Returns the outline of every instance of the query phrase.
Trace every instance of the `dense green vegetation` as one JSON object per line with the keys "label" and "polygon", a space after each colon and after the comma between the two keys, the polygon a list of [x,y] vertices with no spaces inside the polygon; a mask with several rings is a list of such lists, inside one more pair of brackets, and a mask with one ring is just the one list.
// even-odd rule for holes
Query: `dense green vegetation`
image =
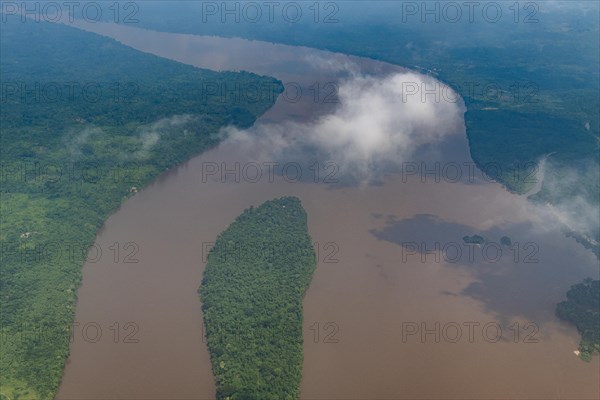
{"label": "dense green vegetation", "polygon": [[209,255],[203,281],[199,290],[203,306],[207,342],[216,379],[218,399],[275,400],[298,398],[303,356],[302,351],[303,340],[302,331],[303,316],[302,309],[302,298],[309,284],[316,264],[314,252],[307,230],[307,216],[298,198],[285,197],[267,202],[256,208],[247,209],[218,238]]}
{"label": "dense green vegetation", "polygon": [[478,244],[480,245],[485,243],[485,238],[479,235],[475,234],[471,236],[469,236],[467,235],[463,237],[463,242],[466,244]]}
{"label": "dense green vegetation", "polygon": [[[314,47],[367,57],[401,65],[432,75],[454,88],[462,95],[467,107],[465,119],[472,158],[480,167],[493,166],[493,176],[513,191],[525,193],[535,185],[535,165],[542,157],[550,154],[544,184],[534,200],[555,203],[568,202],[579,196],[594,206],[599,205],[600,193],[599,164],[600,112],[600,58],[599,3],[594,0],[573,2],[493,2],[502,7],[500,20],[491,22],[483,13],[485,2],[478,2],[471,21],[468,9],[464,8],[458,21],[440,11],[425,16],[423,10],[443,6],[444,2],[362,1],[321,2],[317,19],[313,2],[302,2],[303,17],[293,24],[283,18],[281,5],[273,14],[272,22],[256,23],[242,14],[225,16],[221,12],[224,6],[218,5],[214,14],[203,12],[202,2],[177,2],[176,6],[152,2],[141,4],[138,16],[139,25],[165,31],[240,37]],[[600,242],[600,230],[594,229],[586,234]],[[419,9],[414,15],[406,11],[406,2]],[[564,171],[568,171],[575,179],[565,179]],[[266,21],[268,13],[264,9],[261,21]]]}
{"label": "dense green vegetation", "polygon": [[504,246],[510,247],[512,244],[512,240],[507,236],[502,236],[500,240],[500,244]]}
{"label": "dense green vegetation", "polygon": [[556,313],[559,318],[570,322],[576,326],[581,335],[581,340],[579,345],[580,357],[586,361],[590,361],[594,353],[600,352],[600,280],[593,280],[589,278],[582,283],[573,285],[567,293],[567,300],[559,303],[556,308]]}
{"label": "dense green vegetation", "polygon": [[[279,81],[246,73],[215,73],[170,61],[136,51],[113,40],[62,25],[8,20],[0,25],[0,63],[2,83],[0,156],[2,161],[1,198],[0,343],[0,391],[12,399],[52,398],[58,386],[69,349],[69,335],[81,273],[87,250],[105,219],[133,192],[131,187],[141,188],[165,170],[218,143],[220,128],[228,124],[246,127],[271,106],[282,88]],[[258,101],[202,95],[207,84],[256,85],[268,88],[269,93]],[[87,83],[93,87],[86,95],[82,89]],[[107,248],[102,256],[113,257]]]}

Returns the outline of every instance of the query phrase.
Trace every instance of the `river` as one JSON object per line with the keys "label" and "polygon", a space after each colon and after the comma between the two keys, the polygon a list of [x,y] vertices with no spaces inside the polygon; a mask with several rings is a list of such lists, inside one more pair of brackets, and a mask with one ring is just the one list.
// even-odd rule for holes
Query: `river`
{"label": "river", "polygon": [[[555,319],[553,310],[571,285],[589,276],[598,278],[597,261],[593,254],[545,223],[537,207],[489,180],[457,181],[422,179],[419,174],[386,173],[376,185],[333,184],[322,179],[295,181],[280,175],[251,182],[206,178],[206,166],[256,161],[256,154],[232,140],[167,172],[123,204],[99,232],[95,245],[103,249],[132,242],[138,246],[137,263],[115,263],[109,256],[84,266],[75,319],[79,326],[101,327],[103,335],[95,344],[75,335],[57,399],[213,399],[216,392],[209,357],[203,338],[201,306],[197,291],[202,277],[204,248],[246,208],[279,196],[292,195],[299,197],[308,214],[309,230],[318,252],[318,265],[304,301],[304,359],[301,399],[396,399],[599,398],[600,358],[586,364],[573,355],[580,337],[574,328]],[[108,24],[78,26],[113,38],[133,48],[199,67],[220,70],[245,70],[276,77],[286,83],[295,82],[305,89],[316,82],[339,82],[348,73],[329,66],[347,63],[375,77],[406,71],[398,66],[318,50],[254,41],[164,33]],[[251,132],[260,132],[264,126],[289,120],[301,121],[332,113],[337,105],[314,101],[309,95],[294,103],[280,96],[274,107],[258,120]],[[459,124],[430,151],[415,152],[412,161],[450,160],[460,163],[470,161],[464,125]],[[496,243],[505,235],[511,238],[513,246],[465,246],[461,237],[477,233]],[[306,155],[301,165],[326,161]],[[502,257],[496,259],[493,251],[502,248]],[[445,251],[426,253],[438,245]]]}

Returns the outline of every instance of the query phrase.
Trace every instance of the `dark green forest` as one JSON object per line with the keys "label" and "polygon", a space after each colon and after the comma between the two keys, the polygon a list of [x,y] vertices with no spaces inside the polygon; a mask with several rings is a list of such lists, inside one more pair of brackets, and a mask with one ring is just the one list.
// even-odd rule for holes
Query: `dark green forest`
{"label": "dark green forest", "polygon": [[[113,40],[62,25],[8,20],[0,25],[0,62],[2,86],[0,156],[2,161],[1,180],[0,358],[0,390],[12,399],[53,398],[61,378],[64,363],[69,351],[69,337],[83,262],[98,230],[123,201],[166,170],[217,144],[220,128],[229,124],[247,128],[271,106],[282,89],[280,81],[247,73],[217,73],[188,66],[136,51]],[[266,89],[262,99],[251,101],[232,97],[206,96],[207,87],[214,84],[255,85]]]}
{"label": "dark green forest", "polygon": [[485,238],[479,235],[475,234],[471,236],[469,236],[467,235],[463,237],[463,242],[466,244],[478,244],[480,245],[485,243]]}
{"label": "dark green forest", "polygon": [[246,210],[220,235],[209,254],[203,280],[199,292],[202,300],[207,342],[216,379],[218,399],[275,400],[298,398],[302,373],[303,345],[302,325],[303,321],[302,300],[316,265],[315,255],[307,229],[307,214],[296,197],[283,197]]}
{"label": "dark green forest", "polygon": [[589,278],[580,283],[572,286],[567,293],[567,300],[559,303],[556,308],[556,313],[558,317],[575,325],[581,336],[581,340],[579,345],[580,357],[585,361],[590,361],[594,353],[600,352],[600,280],[593,280]]}

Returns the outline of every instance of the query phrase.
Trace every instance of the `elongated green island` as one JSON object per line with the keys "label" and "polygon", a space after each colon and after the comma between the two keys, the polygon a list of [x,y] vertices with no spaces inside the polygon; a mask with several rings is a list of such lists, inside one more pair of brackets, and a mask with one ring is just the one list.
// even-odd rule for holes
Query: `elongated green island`
{"label": "elongated green island", "polygon": [[298,199],[294,197],[283,197],[246,210],[219,236],[208,258],[203,280],[199,292],[201,296],[208,347],[216,380],[218,399],[298,399],[303,356],[303,340],[302,331],[303,315],[302,300],[316,266],[314,250],[307,229],[307,215]]}

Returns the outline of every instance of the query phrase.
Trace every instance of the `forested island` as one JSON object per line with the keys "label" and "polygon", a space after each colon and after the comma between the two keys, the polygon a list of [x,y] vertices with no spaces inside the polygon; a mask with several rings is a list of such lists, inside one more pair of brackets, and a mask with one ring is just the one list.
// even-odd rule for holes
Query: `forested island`
{"label": "forested island", "polygon": [[485,238],[479,235],[475,234],[470,236],[467,235],[463,237],[463,242],[466,244],[476,244],[481,245],[485,243]]}
{"label": "forested island", "polygon": [[[96,232],[121,203],[164,171],[217,144],[221,127],[231,124],[241,127],[251,126],[257,117],[270,108],[282,89],[281,81],[248,73],[218,73],[199,69],[134,50],[110,39],[59,24],[10,19],[1,24],[0,38],[2,82],[0,155],[1,159],[1,210],[0,333],[0,392],[12,399],[52,399],[58,387],[69,350],[69,341],[81,271],[88,247],[94,243]],[[259,100],[205,95],[207,85],[255,85],[268,91]],[[106,248],[104,256],[112,256]]]}
{"label": "forested island", "polygon": [[575,325],[582,336],[579,346],[579,356],[585,361],[590,361],[594,353],[600,352],[600,280],[593,280],[589,278],[580,283],[572,286],[567,293],[567,300],[559,303],[556,308],[556,313],[558,317]]}
{"label": "forested island", "polygon": [[302,300],[316,266],[315,255],[307,229],[307,216],[299,200],[294,197],[283,197],[246,210],[219,236],[208,257],[203,280],[199,290],[205,322],[207,343],[216,380],[218,399],[275,400],[298,398],[302,372],[303,350],[303,337],[302,333],[303,317]]}

